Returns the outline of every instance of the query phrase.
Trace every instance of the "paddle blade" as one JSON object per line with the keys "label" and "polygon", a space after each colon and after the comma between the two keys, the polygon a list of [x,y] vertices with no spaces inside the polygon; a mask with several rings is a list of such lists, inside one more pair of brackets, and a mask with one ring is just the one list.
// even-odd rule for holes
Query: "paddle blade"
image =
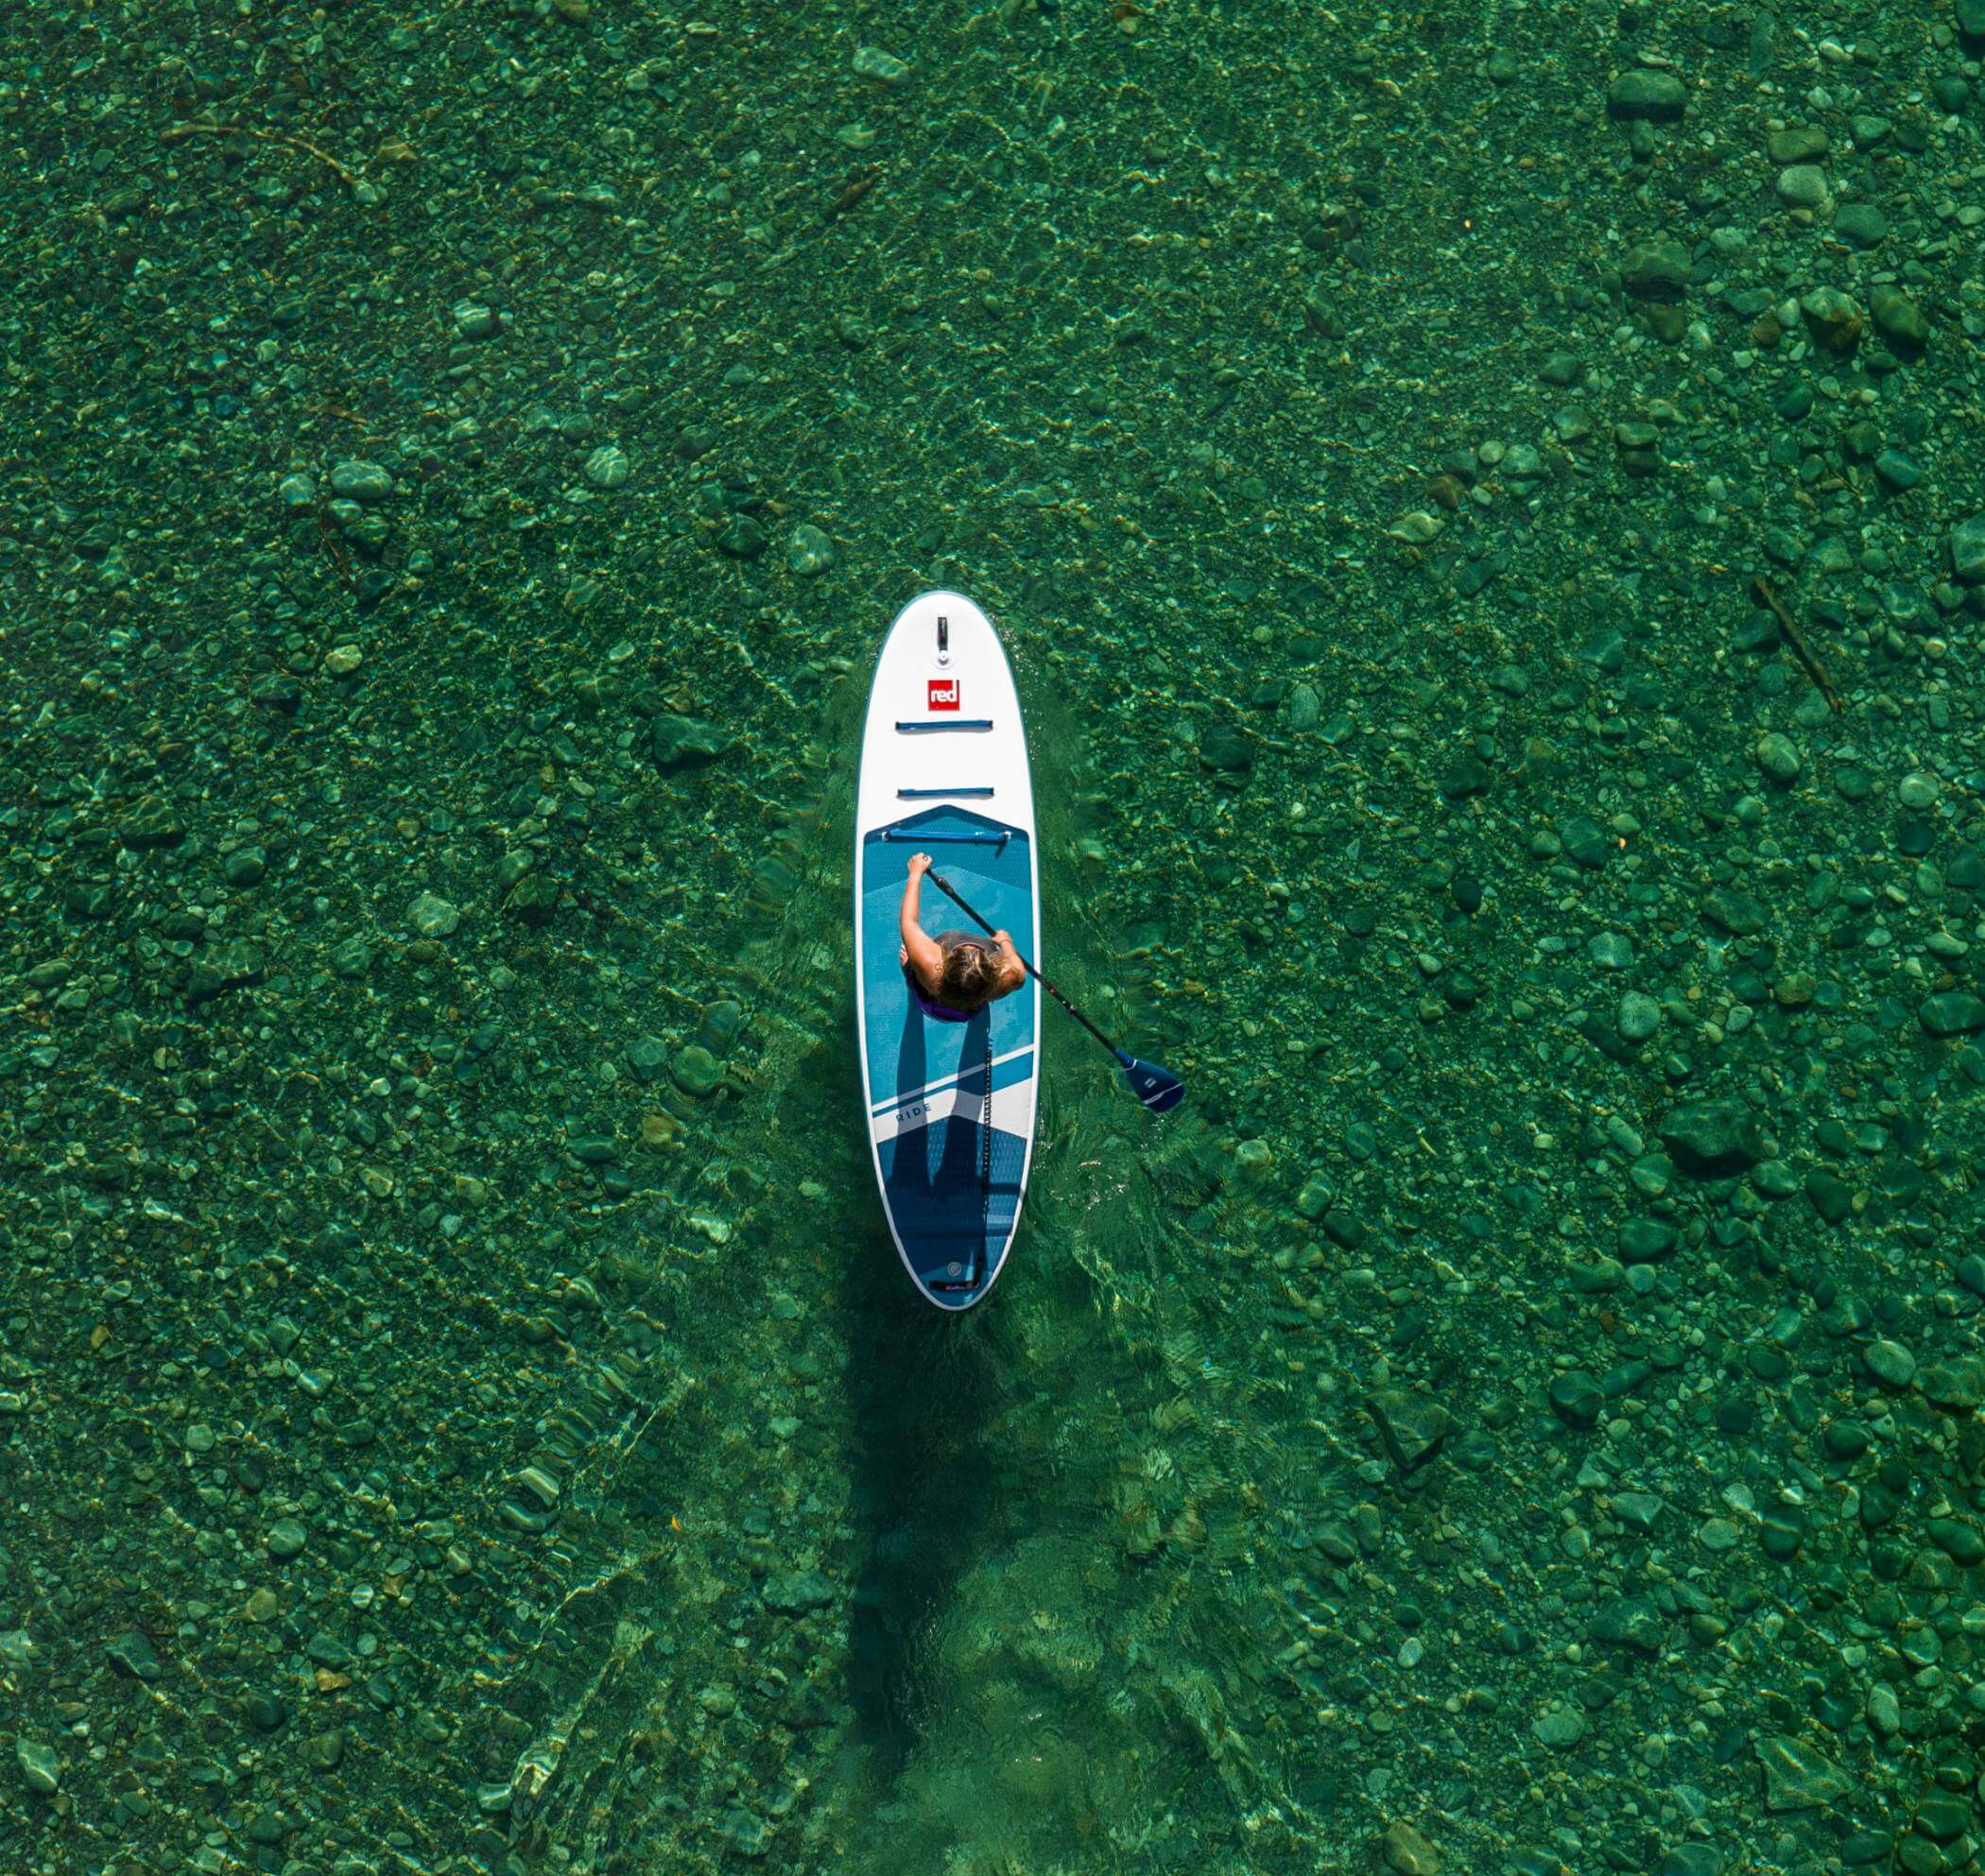
{"label": "paddle blade", "polygon": [[1179,1104],[1184,1093],[1183,1082],[1162,1068],[1118,1050],[1117,1057],[1131,1089],[1149,1110],[1161,1113],[1168,1111]]}

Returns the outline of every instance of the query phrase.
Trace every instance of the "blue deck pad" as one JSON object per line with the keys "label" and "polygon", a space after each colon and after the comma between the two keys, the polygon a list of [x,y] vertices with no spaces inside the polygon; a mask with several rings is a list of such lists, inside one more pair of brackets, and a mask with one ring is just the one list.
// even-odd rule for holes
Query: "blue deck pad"
{"label": "blue deck pad", "polygon": [[[983,1241],[980,1288],[995,1274],[1014,1230],[1027,1142],[1021,1134],[993,1127],[990,1204],[982,1173],[981,1103],[990,1028],[995,1091],[1033,1077],[1037,998],[1029,986],[996,1001],[965,1024],[929,1021],[914,1007],[899,961],[899,913],[909,856],[922,849],[962,895],[1025,951],[1032,944],[1034,923],[1028,835],[960,806],[949,804],[919,812],[868,835],[863,844],[860,949],[872,1124],[891,1222],[910,1265],[926,1282],[942,1283],[972,1268],[974,1248]],[[924,931],[970,927],[970,920],[928,880],[919,901]]]}
{"label": "blue deck pad", "polygon": [[926,1283],[941,1284],[960,1281],[974,1268],[974,1249],[980,1248],[977,1288],[983,1288],[996,1271],[1015,1226],[1027,1142],[1012,1132],[994,1128],[990,1205],[983,1202],[980,1126],[953,1116],[880,1144],[884,1189],[892,1223],[918,1276]]}
{"label": "blue deck pad", "polygon": [[[1022,950],[1031,943],[1033,921],[1028,837],[970,810],[948,805],[923,811],[870,835],[864,843],[861,948],[868,1053],[873,1103],[913,1093],[969,1066],[982,1074],[986,1041],[983,1024],[929,1023],[915,1011],[899,962],[899,911],[909,860],[923,839],[935,866],[994,926],[1007,928]],[[994,1057],[1032,1043],[1035,998],[1016,991],[989,1006]],[[926,880],[920,896],[921,921],[925,931],[970,927],[970,920],[943,893]],[[1010,831],[1005,845],[946,842],[942,835]]]}

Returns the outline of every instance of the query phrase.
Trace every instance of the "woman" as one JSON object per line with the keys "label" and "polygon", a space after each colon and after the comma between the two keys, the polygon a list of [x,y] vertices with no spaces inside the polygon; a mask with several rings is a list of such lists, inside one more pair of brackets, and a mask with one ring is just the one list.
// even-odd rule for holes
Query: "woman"
{"label": "woman", "polygon": [[921,880],[932,864],[929,854],[919,852],[910,857],[900,916],[902,939],[898,956],[914,1001],[926,1017],[939,1021],[967,1022],[987,1005],[1025,984],[1026,971],[1006,930],[996,931],[990,939],[959,930],[941,931],[935,939],[923,933],[918,921]]}

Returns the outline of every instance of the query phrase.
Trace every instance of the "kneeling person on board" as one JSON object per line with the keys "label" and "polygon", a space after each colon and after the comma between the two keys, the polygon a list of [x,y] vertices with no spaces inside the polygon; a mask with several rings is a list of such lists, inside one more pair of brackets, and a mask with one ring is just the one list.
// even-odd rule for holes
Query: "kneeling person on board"
{"label": "kneeling person on board", "polygon": [[967,1022],[985,1006],[1025,984],[1026,971],[1005,928],[995,932],[990,939],[960,930],[946,930],[933,938],[923,932],[918,919],[921,880],[932,864],[929,854],[919,852],[910,857],[899,921],[903,940],[898,955],[914,1000],[925,1016],[940,1021]]}

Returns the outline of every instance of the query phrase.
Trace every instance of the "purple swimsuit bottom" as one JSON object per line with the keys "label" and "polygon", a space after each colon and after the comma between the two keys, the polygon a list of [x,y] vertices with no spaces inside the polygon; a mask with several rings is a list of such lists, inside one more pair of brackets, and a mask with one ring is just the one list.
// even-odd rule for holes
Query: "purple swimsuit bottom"
{"label": "purple swimsuit bottom", "polygon": [[[960,1023],[970,1022],[976,1013],[959,1011],[934,1001],[924,993],[909,963],[906,959],[902,967],[906,980],[916,1005],[927,1018],[938,1021]],[[948,948],[953,942],[963,941],[984,944],[977,935],[960,930],[948,930],[937,935],[936,940],[941,948]]]}

